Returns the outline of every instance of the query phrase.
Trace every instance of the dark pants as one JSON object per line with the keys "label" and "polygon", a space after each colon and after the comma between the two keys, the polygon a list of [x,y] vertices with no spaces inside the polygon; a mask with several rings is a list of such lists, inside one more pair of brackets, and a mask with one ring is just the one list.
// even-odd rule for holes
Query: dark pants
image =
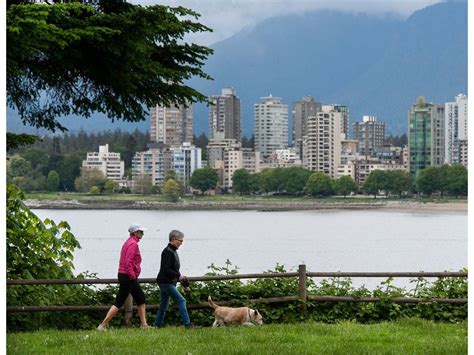
{"label": "dark pants", "polygon": [[128,275],[121,273],[118,274],[119,286],[119,290],[116,297],[114,304],[117,308],[121,308],[125,302],[129,294],[131,294],[135,302],[138,306],[145,304],[145,297],[143,292],[139,284],[137,279],[131,280],[129,279]]}

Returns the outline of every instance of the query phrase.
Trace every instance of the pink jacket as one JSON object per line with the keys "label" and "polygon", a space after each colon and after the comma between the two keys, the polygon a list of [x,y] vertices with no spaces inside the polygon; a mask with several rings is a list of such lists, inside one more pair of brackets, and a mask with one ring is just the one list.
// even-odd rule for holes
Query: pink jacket
{"label": "pink jacket", "polygon": [[141,256],[138,244],[139,239],[135,235],[130,235],[126,242],[122,246],[118,272],[123,273],[128,275],[130,280],[137,279],[141,271]]}

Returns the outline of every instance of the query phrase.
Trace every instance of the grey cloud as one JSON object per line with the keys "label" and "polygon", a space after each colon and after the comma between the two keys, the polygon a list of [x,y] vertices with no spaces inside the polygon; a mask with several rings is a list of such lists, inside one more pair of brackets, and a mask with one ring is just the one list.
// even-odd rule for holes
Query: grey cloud
{"label": "grey cloud", "polygon": [[360,12],[376,15],[387,13],[395,14],[403,17],[407,17],[417,10],[441,1],[439,0],[400,0],[396,1],[390,0],[198,0],[162,0],[158,1],[148,0],[132,0],[133,3],[145,5],[161,4],[171,6],[182,6],[190,8],[202,15],[199,21],[213,29],[214,33],[204,33],[191,35],[186,39],[205,45],[209,45],[229,37],[246,27],[252,26],[268,18],[289,14],[301,14],[307,11],[322,9],[331,9],[343,11]]}

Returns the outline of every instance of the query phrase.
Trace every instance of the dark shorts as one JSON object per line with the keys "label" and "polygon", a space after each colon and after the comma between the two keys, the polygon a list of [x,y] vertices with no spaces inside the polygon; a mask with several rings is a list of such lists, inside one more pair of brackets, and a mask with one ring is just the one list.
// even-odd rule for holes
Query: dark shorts
{"label": "dark shorts", "polygon": [[143,292],[139,284],[137,279],[130,280],[127,274],[118,273],[119,286],[119,290],[116,297],[114,304],[117,308],[121,308],[125,302],[129,294],[131,294],[137,306],[145,304],[145,297]]}

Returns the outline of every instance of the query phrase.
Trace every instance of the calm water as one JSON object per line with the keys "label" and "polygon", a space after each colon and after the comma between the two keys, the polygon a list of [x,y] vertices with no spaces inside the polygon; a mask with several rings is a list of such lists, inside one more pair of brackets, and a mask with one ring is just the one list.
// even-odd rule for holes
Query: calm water
{"label": "calm water", "polygon": [[467,213],[434,213],[382,211],[303,211],[281,212],[233,211],[146,211],[124,210],[33,210],[42,218],[51,218],[57,222],[64,219],[70,223],[72,231],[83,247],[75,252],[76,272],[91,271],[103,278],[116,278],[120,249],[127,236],[128,224],[135,222],[141,223],[149,229],[140,243],[143,261],[141,277],[155,277],[158,271],[161,251],[166,246],[169,230],[178,229],[185,233],[185,241],[179,251],[183,274],[190,276],[199,276],[204,274],[211,262],[222,267],[227,259],[239,267],[239,273],[258,273],[275,268],[277,263],[283,264],[288,271],[297,269],[299,263],[305,263],[309,271],[454,271],[467,266]]}

